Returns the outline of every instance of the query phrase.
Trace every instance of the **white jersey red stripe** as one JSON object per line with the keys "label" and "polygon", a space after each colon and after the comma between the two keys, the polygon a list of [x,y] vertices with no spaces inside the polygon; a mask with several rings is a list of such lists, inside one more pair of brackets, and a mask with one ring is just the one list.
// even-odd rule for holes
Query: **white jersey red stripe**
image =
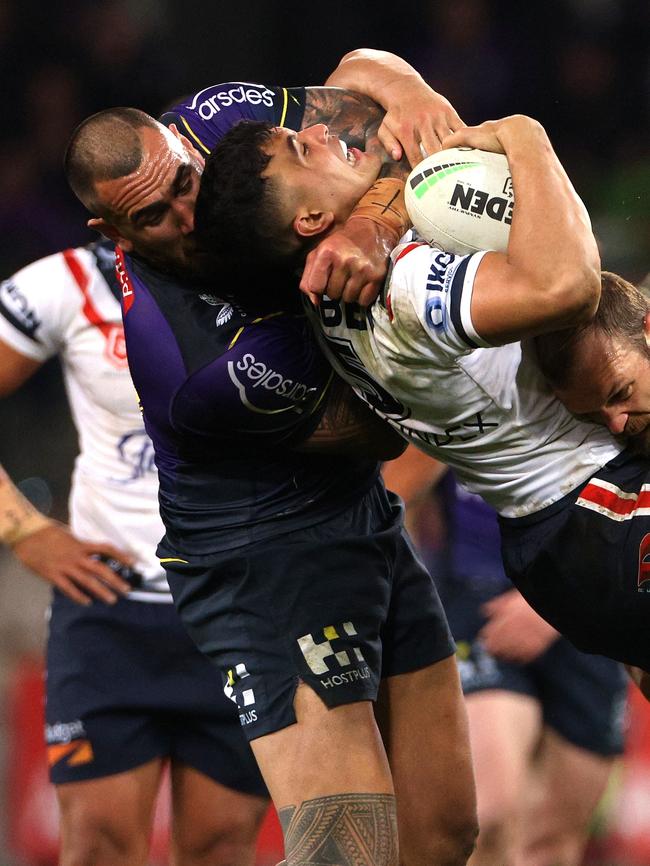
{"label": "white jersey red stripe", "polygon": [[624,521],[637,517],[650,515],[650,485],[642,485],[641,489],[638,494],[624,491],[612,484],[596,477],[587,484],[576,501],[577,505],[593,510],[613,520]]}
{"label": "white jersey red stripe", "polygon": [[309,307],[325,350],[336,369],[374,409],[416,445],[451,466],[467,488],[480,495],[506,517],[515,518],[539,511],[578,487],[621,451],[621,447],[604,428],[578,421],[555,399],[536,366],[531,346],[525,342],[493,347],[478,333],[470,314],[474,279],[485,252],[459,257],[417,242],[410,232],[392,254],[392,267],[379,300],[368,311],[325,299],[318,309]]}
{"label": "white jersey red stripe", "polygon": [[136,568],[144,577],[146,592],[133,593],[131,597],[170,601],[166,579],[154,551],[164,531],[158,512],[157,479],[151,443],[145,432],[135,392],[128,370],[117,285],[110,287],[114,257],[110,244],[97,244],[52,255],[27,266],[0,286],[0,339],[17,351],[41,363],[56,354],[60,356],[73,419],[79,435],[80,452],[75,462],[70,499],[70,521],[74,533],[85,539],[108,542],[136,556]]}

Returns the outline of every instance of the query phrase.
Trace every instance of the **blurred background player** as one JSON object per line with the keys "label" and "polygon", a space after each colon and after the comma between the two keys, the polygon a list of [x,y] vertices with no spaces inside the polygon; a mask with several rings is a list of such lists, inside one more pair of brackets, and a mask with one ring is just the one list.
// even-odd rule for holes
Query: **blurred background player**
{"label": "blurred background player", "polygon": [[[480,830],[476,850],[469,862],[473,866],[579,866],[582,862],[593,814],[605,790],[616,756],[622,753],[627,680],[620,665],[604,657],[582,654],[531,609],[503,572],[496,512],[475,495],[460,487],[446,467],[411,446],[400,458],[383,466],[385,484],[405,499],[408,526],[429,562],[455,638],[470,727]],[[433,563],[425,551],[439,545]],[[436,512],[441,519],[436,531],[432,525]]]}
{"label": "blurred background player", "polygon": [[4,283],[0,298],[0,393],[6,396],[21,386],[50,356],[60,355],[80,446],[73,476],[70,505],[70,529],[37,513],[4,475],[0,482],[0,524],[3,538],[18,559],[54,586],[47,651],[46,737],[51,781],[55,784],[61,814],[61,866],[135,866],[146,863],[155,801],[165,765],[169,763],[173,808],[171,851],[176,865],[254,863],[257,831],[268,804],[267,792],[241,728],[234,704],[225,697],[219,675],[189,639],[179,621],[155,549],[163,531],[158,511],[156,474],[151,443],[146,435],[126,362],[113,245],[107,242],[60,252],[27,266]]}

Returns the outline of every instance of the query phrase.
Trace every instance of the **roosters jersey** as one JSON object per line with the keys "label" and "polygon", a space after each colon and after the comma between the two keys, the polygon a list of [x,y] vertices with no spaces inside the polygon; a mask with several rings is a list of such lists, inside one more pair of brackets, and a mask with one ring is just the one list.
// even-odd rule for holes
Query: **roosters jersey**
{"label": "roosters jersey", "polygon": [[106,541],[136,556],[135,569],[143,576],[143,589],[131,593],[131,597],[171,601],[163,571],[154,552],[163,532],[157,501],[157,480],[151,442],[147,437],[127,364],[118,288],[114,270],[114,248],[108,241],[51,255],[29,265],[0,285],[0,339],[21,354],[42,363],[56,354],[60,356],[73,419],[79,436],[80,453],[76,459],[70,497],[70,524],[76,536],[93,541]]}
{"label": "roosters jersey", "polygon": [[413,443],[453,468],[460,481],[495,507],[505,517],[519,517],[540,510],[570,492],[623,449],[604,428],[576,420],[553,395],[538,370],[530,343],[490,346],[475,330],[470,309],[475,275],[484,253],[458,257],[414,240],[410,233],[392,253],[392,264],[381,296],[370,309],[324,300],[318,311],[311,309],[324,348],[336,369],[368,404]]}

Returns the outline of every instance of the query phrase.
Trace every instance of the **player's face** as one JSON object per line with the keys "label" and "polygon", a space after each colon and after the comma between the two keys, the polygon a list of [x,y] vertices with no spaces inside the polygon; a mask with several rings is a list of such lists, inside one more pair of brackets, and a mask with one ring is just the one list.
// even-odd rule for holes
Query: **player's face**
{"label": "player's face", "polygon": [[323,124],[318,124],[297,132],[280,127],[275,130],[269,150],[272,156],[264,175],[277,181],[287,201],[292,208],[330,213],[336,223],[344,221],[358,201],[369,188],[377,177],[381,164],[377,156],[347,146]]}
{"label": "player's face", "polygon": [[572,413],[580,417],[606,426],[613,434],[631,437],[641,437],[650,433],[650,350],[643,352],[635,348],[626,347],[621,340],[610,338],[590,328],[579,343],[576,353],[576,362],[569,385],[562,389],[556,389],[556,394]]}
{"label": "player's face", "polygon": [[96,193],[102,203],[113,214],[109,224],[96,226],[117,241],[127,252],[135,251],[155,265],[176,270],[191,269],[195,244],[193,234],[195,205],[203,164],[202,160],[184,140],[161,125],[158,129],[144,128],[140,131],[144,154],[139,168],[130,175],[116,179],[96,182]]}

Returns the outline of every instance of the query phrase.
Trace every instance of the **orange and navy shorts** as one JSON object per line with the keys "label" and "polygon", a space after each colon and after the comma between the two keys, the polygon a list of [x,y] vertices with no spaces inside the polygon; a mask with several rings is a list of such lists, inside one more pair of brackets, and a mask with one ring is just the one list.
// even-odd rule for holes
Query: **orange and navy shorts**
{"label": "orange and navy shorts", "polygon": [[55,590],[51,611],[47,652],[46,713],[45,733],[51,781],[56,784],[93,779],[128,771],[156,758],[170,759],[191,767],[224,786],[246,793],[269,796],[240,725],[236,705],[225,696],[220,675],[189,639],[172,604],[120,599],[113,607],[96,601],[88,607],[79,606]]}

